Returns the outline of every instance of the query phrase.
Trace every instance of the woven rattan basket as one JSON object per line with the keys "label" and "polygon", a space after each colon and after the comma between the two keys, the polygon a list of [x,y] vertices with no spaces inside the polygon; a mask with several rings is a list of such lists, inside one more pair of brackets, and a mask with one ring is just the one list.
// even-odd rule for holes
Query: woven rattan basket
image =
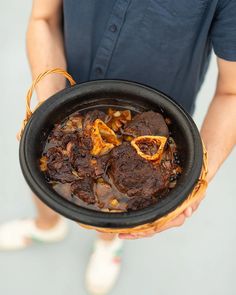
{"label": "woven rattan basket", "polygon": [[[99,226],[88,224],[81,223],[78,219],[79,224],[83,227],[87,229],[94,229],[106,233],[135,233],[144,232],[152,230],[158,230],[160,229],[176,217],[192,204],[202,199],[204,196],[205,191],[207,187],[207,183],[206,179],[207,173],[207,153],[203,143],[203,148],[203,162],[201,173],[198,180],[197,180],[194,188],[187,198],[173,210],[169,212],[163,216],[153,221],[131,227],[129,226],[120,228],[116,226],[113,227]],[[33,82],[27,94],[26,101],[26,113],[19,134],[19,140],[23,133],[25,128],[31,117],[33,113],[42,103],[39,103],[33,111],[31,109],[31,101],[33,92],[37,84],[46,76],[53,73],[60,74],[64,76],[68,80],[72,86],[76,84],[73,78],[65,71],[61,69],[56,68],[51,70],[46,71],[38,76]],[[46,204],[50,206],[50,202]],[[113,213],[105,213],[108,214],[115,214]]]}

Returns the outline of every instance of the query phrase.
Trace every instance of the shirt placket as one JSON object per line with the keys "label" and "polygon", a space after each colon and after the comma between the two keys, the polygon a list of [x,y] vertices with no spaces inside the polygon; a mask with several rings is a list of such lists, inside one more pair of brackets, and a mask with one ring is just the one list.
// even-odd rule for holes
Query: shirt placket
{"label": "shirt placket", "polygon": [[107,24],[105,31],[98,48],[93,62],[90,74],[90,80],[104,79],[115,47],[121,29],[124,22],[125,16],[131,0],[118,0],[115,4]]}

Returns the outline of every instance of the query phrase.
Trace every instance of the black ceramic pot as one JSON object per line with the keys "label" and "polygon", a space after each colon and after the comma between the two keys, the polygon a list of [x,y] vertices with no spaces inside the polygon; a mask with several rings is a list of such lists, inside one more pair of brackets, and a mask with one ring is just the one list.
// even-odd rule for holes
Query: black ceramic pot
{"label": "black ceramic pot", "polygon": [[[114,228],[127,228],[142,224],[148,223],[161,217],[173,210],[184,201],[193,189],[200,175],[203,161],[203,152],[201,139],[197,128],[190,116],[177,104],[167,96],[158,91],[140,84],[125,81],[113,80],[100,80],[80,84],[66,89],[54,95],[44,102],[33,114],[26,126],[21,139],[19,152],[21,168],[25,178],[32,191],[45,203],[50,207],[59,213],[71,219],[85,224],[99,227]],[[162,200],[158,203],[154,205],[138,211],[122,213],[113,213],[99,212],[80,207],[72,203],[59,195],[46,181],[43,174],[39,168],[39,162],[44,146],[45,141],[54,124],[59,122],[72,113],[79,110],[84,111],[96,109],[107,109],[109,106],[118,109],[128,109],[135,113],[151,110],[161,112],[166,116],[171,119],[172,123],[170,129],[180,151],[183,168],[183,173],[179,179],[175,188]]]}

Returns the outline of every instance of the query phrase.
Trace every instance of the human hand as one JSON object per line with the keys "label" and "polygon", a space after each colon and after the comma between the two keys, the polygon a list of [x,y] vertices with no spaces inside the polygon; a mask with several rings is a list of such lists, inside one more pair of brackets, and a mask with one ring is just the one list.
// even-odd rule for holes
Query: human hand
{"label": "human hand", "polygon": [[204,194],[201,198],[194,203],[183,211],[182,213],[172,220],[170,221],[161,228],[155,231],[156,230],[151,229],[148,231],[136,233],[128,234],[119,234],[119,238],[124,239],[135,239],[151,237],[155,235],[156,234],[169,229],[172,228],[179,227],[183,225],[186,219],[192,216],[193,212],[195,212],[199,206],[199,205],[201,201],[204,197]]}

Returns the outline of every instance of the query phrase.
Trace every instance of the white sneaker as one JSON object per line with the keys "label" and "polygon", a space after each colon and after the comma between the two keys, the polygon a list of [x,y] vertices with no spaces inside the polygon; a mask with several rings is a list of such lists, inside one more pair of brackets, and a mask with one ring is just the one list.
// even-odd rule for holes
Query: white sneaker
{"label": "white sneaker", "polygon": [[118,277],[120,271],[121,261],[121,254],[123,246],[123,241],[118,238],[118,235],[114,240],[110,241],[106,241],[99,239],[95,243],[94,250],[90,258],[86,272],[85,281],[88,292],[93,295],[102,295],[106,294],[111,290],[115,283]]}
{"label": "white sneaker", "polygon": [[39,243],[47,243],[56,242],[60,241],[64,239],[68,231],[66,221],[62,218],[60,218],[57,224],[52,228],[48,230],[42,230],[36,227],[34,220],[30,219],[16,220],[0,225],[0,250],[16,250],[25,248],[30,245],[34,242]]}

